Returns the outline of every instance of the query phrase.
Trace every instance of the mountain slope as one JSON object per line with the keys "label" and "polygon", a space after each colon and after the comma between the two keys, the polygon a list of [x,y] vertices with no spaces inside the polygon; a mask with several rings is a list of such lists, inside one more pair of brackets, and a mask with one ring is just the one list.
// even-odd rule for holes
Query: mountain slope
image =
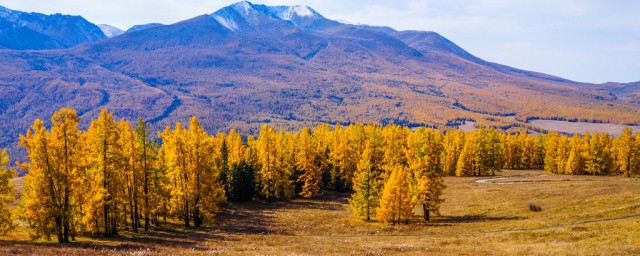
{"label": "mountain slope", "polygon": [[[15,142],[15,134],[25,131],[34,118],[45,118],[62,106],[78,108],[85,123],[104,107],[114,111],[118,117],[134,118],[142,115],[156,130],[179,121],[183,122],[193,115],[198,115],[205,128],[211,132],[232,128],[254,133],[261,123],[271,123],[286,128],[317,122],[340,123],[363,122],[394,123],[415,126],[429,125],[442,129],[465,120],[475,120],[479,124],[507,128],[527,125],[524,121],[534,118],[569,119],[623,123],[640,123],[639,106],[619,100],[607,87],[578,83],[547,75],[504,66],[479,59],[437,33],[414,31],[396,31],[390,28],[345,24],[327,19],[307,6],[269,6],[240,2],[210,14],[200,16],[174,24],[158,26],[125,33],[119,36],[62,50],[39,52],[5,51],[0,53],[0,131],[11,136],[1,138],[0,147]],[[515,120],[504,116],[515,115]]]}
{"label": "mountain slope", "polygon": [[29,49],[39,50],[44,49],[56,49],[72,47],[83,43],[99,41],[105,38],[104,33],[96,25],[91,23],[79,16],[74,16],[57,14],[51,15],[46,15],[35,13],[29,13],[11,10],[4,7],[0,6],[0,48],[24,50]]}
{"label": "mountain slope", "polygon": [[153,28],[161,26],[163,26],[163,24],[157,23],[151,23],[147,24],[135,25],[130,28],[124,32],[133,32],[146,29]]}

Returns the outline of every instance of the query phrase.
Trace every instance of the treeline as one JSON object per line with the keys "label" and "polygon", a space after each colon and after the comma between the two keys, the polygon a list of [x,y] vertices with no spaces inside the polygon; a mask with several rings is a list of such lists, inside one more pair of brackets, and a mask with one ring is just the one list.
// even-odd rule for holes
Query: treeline
{"label": "treeline", "polygon": [[[426,220],[431,213],[438,213],[445,187],[442,176],[470,176],[493,175],[501,169],[545,169],[552,173],[583,174],[623,174],[629,176],[640,169],[640,134],[632,135],[630,129],[626,129],[623,135],[613,138],[606,134],[571,136],[552,134],[535,136],[525,133],[509,134],[490,129],[481,129],[466,133],[460,130],[440,131],[425,128],[414,130],[394,125],[353,124],[345,127],[322,125],[313,130],[305,128],[294,134],[263,125],[257,137],[244,136],[233,130],[228,133],[208,134],[193,116],[186,127],[179,123],[160,132],[157,139],[150,135],[147,124],[140,119],[135,126],[125,120],[116,120],[104,109],[85,131],[78,129],[79,118],[73,109],[61,109],[52,116],[50,129],[45,128],[43,121],[37,119],[27,133],[20,136],[20,146],[27,150],[27,161],[19,166],[28,172],[24,179],[24,188],[17,216],[30,226],[34,237],[57,237],[58,241],[65,242],[81,234],[113,236],[123,229],[135,231],[172,220],[198,227],[210,222],[226,201],[244,201],[256,198],[267,200],[287,200],[297,196],[307,198],[319,196],[324,189],[352,193],[349,202],[355,214],[363,218],[395,223],[407,221],[416,205],[422,206]],[[0,194],[4,183],[0,179]]]}
{"label": "treeline", "polygon": [[629,177],[634,174],[640,173],[640,133],[632,134],[632,130],[627,127],[620,136],[613,138],[605,133],[596,133],[592,135],[588,133],[583,136],[579,136],[575,135],[570,137],[556,134],[550,134],[545,137],[545,151],[544,168],[548,173],[563,174],[611,175],[622,175]]}

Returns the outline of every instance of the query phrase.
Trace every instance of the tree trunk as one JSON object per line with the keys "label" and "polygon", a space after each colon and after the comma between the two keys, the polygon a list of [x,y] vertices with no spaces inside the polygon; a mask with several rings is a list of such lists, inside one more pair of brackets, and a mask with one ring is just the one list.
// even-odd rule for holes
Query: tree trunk
{"label": "tree trunk", "polygon": [[144,213],[145,223],[144,230],[147,231],[149,230],[149,220],[150,222],[149,215],[149,205],[148,194],[149,190],[148,185],[147,161],[146,148],[147,147],[146,142],[146,134],[145,134],[143,145],[143,158],[144,186]]}
{"label": "tree trunk", "polygon": [[184,218],[185,226],[188,227],[190,226],[189,215],[189,204],[187,199],[185,197],[185,201]]}
{"label": "tree trunk", "polygon": [[[108,184],[108,180],[109,178],[107,172],[107,165],[106,161],[107,157],[107,146],[106,135],[104,135],[105,137],[103,140],[103,146],[102,150],[103,156],[102,162],[103,166],[103,187],[107,193],[108,195],[103,199],[103,203],[104,225],[104,232],[105,236],[109,236],[110,235],[110,231],[109,208],[110,199],[111,195],[109,195],[110,192]],[[105,129],[106,131],[106,126]]]}
{"label": "tree trunk", "polygon": [[62,223],[61,216],[56,216],[55,219],[56,227],[58,242],[60,243],[64,243],[66,242],[63,236],[62,227]]}
{"label": "tree trunk", "polygon": [[135,213],[133,203],[134,199],[133,198],[133,194],[132,190],[133,190],[132,186],[130,186],[129,191],[130,200],[129,201],[130,214],[131,224],[132,231],[137,232],[137,227],[135,221]]}
{"label": "tree trunk", "polygon": [[117,234],[117,219],[118,206],[117,202],[115,203],[114,204],[114,208],[112,211],[113,215],[112,213],[111,233],[112,235],[116,236]]}
{"label": "tree trunk", "polygon": [[430,221],[430,212],[426,204],[423,204],[423,214],[424,212],[423,216],[425,221]]}

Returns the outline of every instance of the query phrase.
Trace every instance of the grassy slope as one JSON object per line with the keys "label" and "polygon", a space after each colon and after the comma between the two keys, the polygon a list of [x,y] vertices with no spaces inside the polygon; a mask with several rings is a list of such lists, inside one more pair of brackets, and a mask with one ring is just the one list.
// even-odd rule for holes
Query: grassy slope
{"label": "grassy slope", "polygon": [[[429,223],[423,223],[417,218],[409,225],[390,226],[374,222],[365,222],[352,218],[345,195],[329,194],[319,200],[297,200],[272,204],[257,202],[230,205],[213,228],[195,231],[184,230],[177,225],[144,234],[123,233],[122,238],[108,240],[84,238],[70,245],[60,246],[42,241],[28,242],[24,228],[0,244],[0,254],[111,254],[115,252],[130,254],[156,253],[165,254],[325,254],[384,255],[402,253],[417,255],[429,254],[434,255],[487,255],[544,255],[551,254],[572,255],[620,255],[640,253],[640,180],[615,177],[556,176],[536,171],[504,171],[501,175],[508,179],[494,181],[514,184],[479,184],[474,182],[477,178],[447,178],[446,202],[442,207],[442,216]],[[543,212],[530,212],[526,206],[530,201],[542,206]]]}

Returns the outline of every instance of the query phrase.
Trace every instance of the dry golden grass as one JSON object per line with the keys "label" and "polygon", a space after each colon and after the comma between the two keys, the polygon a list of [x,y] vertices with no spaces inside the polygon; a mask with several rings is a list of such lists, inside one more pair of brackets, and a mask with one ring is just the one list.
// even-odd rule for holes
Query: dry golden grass
{"label": "dry golden grass", "polygon": [[[389,226],[378,222],[366,222],[352,217],[345,194],[328,193],[319,200],[298,200],[277,203],[255,202],[229,205],[212,228],[187,231],[176,224],[152,232],[137,234],[122,231],[122,237],[113,239],[83,238],[74,243],[63,245],[42,241],[29,241],[24,226],[10,237],[0,240],[0,255],[21,254],[83,254],[106,255],[118,254],[139,255],[153,254],[168,255],[283,255],[388,255],[393,254],[426,255],[635,255],[640,254],[640,182],[637,178],[570,176],[549,175],[540,171],[518,171],[504,170],[498,179],[480,183],[474,182],[480,178],[445,178],[448,188],[445,193],[446,202],[442,205],[441,216],[428,223],[423,223],[418,216],[408,225]],[[542,212],[529,211],[529,202],[541,206]]]}

